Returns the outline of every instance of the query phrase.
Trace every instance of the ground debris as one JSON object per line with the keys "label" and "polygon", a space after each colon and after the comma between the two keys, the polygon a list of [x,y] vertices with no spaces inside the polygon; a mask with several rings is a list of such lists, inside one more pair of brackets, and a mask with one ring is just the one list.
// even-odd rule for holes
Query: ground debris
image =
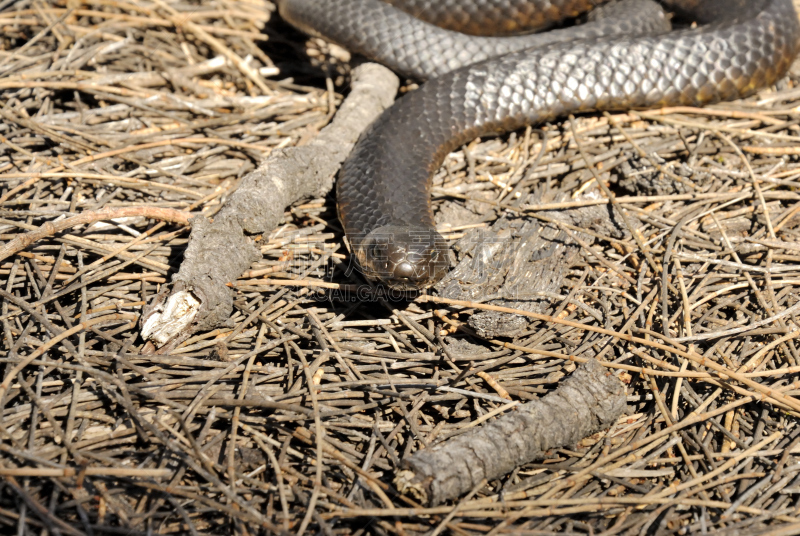
{"label": "ground debris", "polygon": [[[230,325],[197,332],[163,355],[148,355],[138,330],[142,310],[178,271],[186,255],[190,227],[155,210],[214,218],[241,180],[274,151],[307,145],[326,126],[347,93],[346,55],[280,24],[269,1],[74,2],[21,0],[0,7],[0,241],[15,251],[0,261],[0,534],[297,534],[476,534],[773,534],[796,532],[800,486],[798,304],[800,289],[800,157],[796,153],[800,99],[796,77],[749,100],[712,107],[588,115],[472,142],[450,155],[435,177],[434,206],[442,234],[455,243],[473,229],[487,231],[500,217],[513,232],[537,230],[544,247],[553,240],[577,252],[557,288],[531,311],[471,299],[407,300],[381,295],[352,270],[331,196],[302,199],[283,211],[280,227],[255,241],[261,254],[230,287],[233,297]],[[626,382],[628,411],[607,429],[470,490],[475,494],[428,508],[398,493],[391,480],[406,460],[447,438],[456,438],[521,404],[545,398],[590,357]],[[490,308],[529,319],[514,336],[479,336],[469,319]],[[628,160],[640,176],[678,181],[679,191],[618,185]],[[594,210],[606,226],[584,225],[570,213]],[[616,197],[612,202],[597,187],[595,173]]]}

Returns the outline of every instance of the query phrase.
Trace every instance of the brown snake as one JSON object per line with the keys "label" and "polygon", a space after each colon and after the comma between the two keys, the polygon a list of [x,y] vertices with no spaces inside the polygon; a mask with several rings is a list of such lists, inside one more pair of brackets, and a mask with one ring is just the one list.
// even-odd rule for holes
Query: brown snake
{"label": "brown snake", "polygon": [[282,0],[280,13],[291,23],[386,64],[405,75],[429,80],[418,89],[402,97],[367,129],[344,164],[338,180],[338,210],[351,248],[366,277],[403,290],[428,287],[443,277],[448,269],[448,245],[435,229],[430,202],[431,177],[450,151],[479,136],[510,131],[573,113],[678,105],[698,106],[745,97],[782,79],[798,52],[800,24],[791,0],[664,0],[662,4],[701,26],[667,33],[662,15],[643,19],[618,16],[635,5],[647,10],[645,0],[622,0],[584,26],[547,33],[555,43],[541,44],[539,35],[501,38],[464,36],[412,18],[407,11],[454,26],[492,11],[503,30],[501,14],[518,8],[534,15],[514,18],[513,30],[530,18],[532,26],[552,24],[557,9],[568,11],[583,4],[599,4],[602,0],[389,0],[406,11],[376,0]]}

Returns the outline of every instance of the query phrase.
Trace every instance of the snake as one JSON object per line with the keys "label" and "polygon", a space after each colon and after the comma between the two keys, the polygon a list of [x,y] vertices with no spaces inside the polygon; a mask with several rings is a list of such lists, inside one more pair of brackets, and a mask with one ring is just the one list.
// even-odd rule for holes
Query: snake
{"label": "snake", "polygon": [[[800,22],[791,0],[639,0],[302,0],[278,0],[281,17],[303,32],[323,38],[385,65],[402,76],[421,84],[395,101],[361,135],[340,169],[337,181],[337,209],[350,250],[366,279],[403,291],[418,291],[432,286],[446,275],[450,267],[449,245],[434,224],[431,196],[432,177],[450,152],[480,136],[501,134],[573,114],[677,106],[700,106],[748,97],[784,78],[800,49]],[[664,9],[687,23],[674,30]],[[582,23],[565,28],[562,19],[579,16]]]}

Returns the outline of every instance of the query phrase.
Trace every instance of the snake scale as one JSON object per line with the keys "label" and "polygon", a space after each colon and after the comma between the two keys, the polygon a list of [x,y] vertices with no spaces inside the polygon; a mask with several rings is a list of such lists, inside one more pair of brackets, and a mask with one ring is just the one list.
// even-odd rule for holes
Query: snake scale
{"label": "snake scale", "polygon": [[[400,290],[427,288],[443,277],[449,268],[448,244],[436,230],[430,202],[431,178],[449,152],[477,137],[546,122],[568,114],[681,105],[698,106],[745,97],[783,78],[800,49],[800,24],[791,0],[662,0],[660,5],[697,24],[673,32],[662,8],[650,0],[332,0],[281,0],[279,6],[282,17],[302,31],[321,36],[388,66],[404,76],[425,81],[417,90],[405,94],[364,132],[340,171],[337,189],[337,207],[351,249],[365,276]],[[539,34],[493,36],[545,28],[589,9],[583,24]]]}

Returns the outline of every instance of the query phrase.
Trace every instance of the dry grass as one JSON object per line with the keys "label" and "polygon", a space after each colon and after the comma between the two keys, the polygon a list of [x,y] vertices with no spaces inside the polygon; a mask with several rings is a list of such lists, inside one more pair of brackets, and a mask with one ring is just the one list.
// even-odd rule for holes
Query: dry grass
{"label": "dry grass", "polygon": [[[0,91],[0,239],[7,243],[32,230],[23,250],[0,260],[3,382],[0,386],[0,532],[20,534],[254,534],[284,531],[331,534],[701,534],[794,534],[800,531],[800,468],[797,294],[800,278],[800,159],[797,155],[800,94],[793,80],[746,102],[713,107],[587,117],[548,126],[546,148],[537,129],[475,142],[449,158],[437,178],[437,209],[461,218],[449,235],[453,240],[503,214],[552,219],[541,209],[562,210],[593,202],[570,200],[574,192],[592,187],[595,173],[612,188],[638,235],[580,234],[582,245],[560,288],[548,295],[547,319],[535,318],[514,337],[480,339],[465,322],[486,305],[472,303],[347,301],[361,282],[350,272],[332,198],[310,200],[287,211],[285,225],[261,241],[263,259],[236,283],[236,310],[231,326],[200,334],[167,356],[143,355],[136,322],[143,303],[177,270],[187,238],[186,211],[212,216],[239,180],[275,147],[304,143],[325,125],[344,91],[340,51],[306,39],[270,18],[274,7],[262,0],[192,3],[89,0],[63,3],[1,2]],[[587,357],[600,357],[629,383],[630,412],[611,429],[489,484],[468,502],[426,509],[395,493],[391,483],[396,466],[409,453],[467,429],[475,420],[509,403],[543,396]],[[105,216],[66,220],[89,211],[106,211]]]}

